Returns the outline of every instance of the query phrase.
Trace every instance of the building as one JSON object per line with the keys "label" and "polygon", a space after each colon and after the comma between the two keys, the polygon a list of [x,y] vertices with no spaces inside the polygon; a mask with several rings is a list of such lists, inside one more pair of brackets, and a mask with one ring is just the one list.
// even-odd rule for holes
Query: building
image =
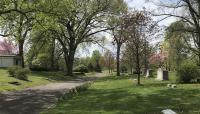
{"label": "building", "polygon": [[4,41],[0,41],[0,67],[7,67],[15,65],[21,65],[21,57],[18,56],[18,50],[17,46],[13,45],[13,43],[6,40],[2,40]]}

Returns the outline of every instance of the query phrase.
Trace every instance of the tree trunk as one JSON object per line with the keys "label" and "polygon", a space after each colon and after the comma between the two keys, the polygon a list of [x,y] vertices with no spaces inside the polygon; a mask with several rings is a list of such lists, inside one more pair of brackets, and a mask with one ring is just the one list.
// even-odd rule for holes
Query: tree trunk
{"label": "tree trunk", "polygon": [[73,41],[69,44],[69,48],[67,48],[64,42],[59,38],[58,39],[58,40],[62,46],[63,52],[64,52],[64,56],[66,68],[66,75],[71,76],[73,76],[73,69],[74,59],[75,53],[77,46],[74,46],[74,41]]}
{"label": "tree trunk", "polygon": [[73,76],[73,66],[74,62],[75,50],[71,50],[70,52],[69,50],[69,54],[67,58],[68,63],[66,64],[67,68],[67,75],[69,76]]}
{"label": "tree trunk", "polygon": [[117,58],[116,56],[117,64],[117,76],[120,76],[120,49],[121,47],[118,43],[117,46]]}
{"label": "tree trunk", "polygon": [[140,64],[139,51],[139,46],[136,46],[136,64],[137,76],[138,74],[137,79],[137,85],[140,85]]}
{"label": "tree trunk", "polygon": [[132,75],[133,73],[133,67],[134,66],[130,65],[130,71]]}
{"label": "tree trunk", "polygon": [[51,57],[51,69],[54,70],[55,70],[55,64],[54,59],[55,45],[55,40],[54,38],[52,44]]}
{"label": "tree trunk", "polygon": [[109,56],[108,64],[109,70],[109,74],[113,73],[112,72],[112,65],[111,67],[112,60],[111,62],[112,59],[110,55]]}
{"label": "tree trunk", "polygon": [[145,38],[144,52],[144,65],[145,63],[144,75],[148,74],[147,73],[148,67],[148,62],[147,55],[148,57],[147,46],[147,42]]}
{"label": "tree trunk", "polygon": [[21,14],[20,16],[19,23],[19,27],[17,31],[17,36],[19,48],[19,55],[21,59],[21,65],[23,69],[25,67],[24,62],[24,52],[23,52],[24,38],[23,40],[24,36],[22,35],[23,27],[22,28],[23,24],[24,18]]}
{"label": "tree trunk", "polygon": [[51,56],[51,69],[54,70],[55,70],[55,66],[54,68],[55,65],[54,60],[54,51],[52,51]]}
{"label": "tree trunk", "polygon": [[25,67],[24,60],[24,54],[23,47],[24,41],[19,41],[19,55],[21,59],[21,65],[23,69]]}
{"label": "tree trunk", "polygon": [[63,49],[64,53],[65,66],[64,71],[66,72],[66,76],[68,71],[66,70],[68,70],[67,68],[68,60],[68,56],[67,51]]}

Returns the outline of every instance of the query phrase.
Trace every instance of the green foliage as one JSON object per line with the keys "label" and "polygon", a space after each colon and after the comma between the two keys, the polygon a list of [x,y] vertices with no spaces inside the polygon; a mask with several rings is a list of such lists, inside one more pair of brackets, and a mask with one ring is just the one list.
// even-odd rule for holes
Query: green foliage
{"label": "green foliage", "polygon": [[127,73],[128,71],[127,67],[123,65],[122,67],[121,65],[121,72],[123,73]]}
{"label": "green foliage", "polygon": [[35,60],[34,58],[31,62],[30,60],[31,64],[30,66],[29,66],[31,70],[38,71],[43,71],[41,70],[47,71],[51,69],[51,65],[50,67],[51,63],[51,61],[50,54],[46,53],[43,52],[42,54],[42,52],[40,53],[36,56],[35,55]]}
{"label": "green foliage", "polygon": [[101,53],[97,50],[95,50],[95,52],[94,50],[91,58],[91,61],[90,61],[93,67],[93,70],[97,72],[101,72],[102,71],[100,63],[100,60],[102,57]]}
{"label": "green foliage", "polygon": [[15,77],[15,71],[21,67],[18,66],[12,66],[7,68],[8,72],[11,77]]}
{"label": "green foliage", "polygon": [[28,76],[26,75],[30,73],[30,70],[26,68],[21,68],[17,70],[16,70],[15,74],[17,79],[28,81]]}
{"label": "green foliage", "polygon": [[[3,33],[11,35],[8,37],[11,38],[18,43],[20,51],[20,56],[23,56],[23,52],[24,42],[28,41],[27,42],[30,47],[27,58],[30,66],[32,61],[36,63],[35,65],[41,67],[49,67],[50,63],[52,69],[55,63],[57,65],[62,54],[63,55],[70,60],[67,61],[66,58],[65,67],[69,70],[65,70],[69,73],[69,76],[72,71],[74,60],[74,56],[76,52],[77,48],[81,44],[94,42],[98,42],[105,39],[100,39],[93,36],[97,33],[108,30],[105,28],[108,28],[107,23],[111,15],[121,14],[124,10],[128,9],[125,0],[119,0],[115,1],[111,0],[27,0],[4,0],[0,2],[0,24]],[[37,56],[38,54],[42,54],[49,51],[48,56]],[[49,62],[48,58],[51,58],[51,62]],[[47,47],[49,50],[43,49]],[[57,41],[53,42],[55,38]],[[57,43],[55,45],[52,43]]]}
{"label": "green foliage", "polygon": [[102,72],[102,68],[101,68],[100,64],[97,63],[94,67],[94,70],[97,72]]}
{"label": "green foliage", "polygon": [[181,63],[186,59],[190,52],[188,48],[188,43],[186,42],[190,42],[190,39],[188,37],[189,34],[186,32],[179,31],[179,29],[183,29],[185,27],[185,23],[181,21],[177,21],[173,23],[166,29],[165,37],[164,46],[163,45],[165,51],[168,51],[169,56],[168,57],[167,61],[166,61],[171,69],[178,69]]}
{"label": "green foliage", "polygon": [[86,66],[82,64],[76,67],[75,68],[74,70],[75,72],[88,73],[88,69],[87,66]]}
{"label": "green foliage", "polygon": [[24,68],[17,66],[13,66],[8,68],[8,72],[11,77],[14,77],[20,80],[28,81],[28,76],[26,75],[30,73],[30,70],[26,68]]}
{"label": "green foliage", "polygon": [[94,71],[94,67],[93,67],[92,63],[89,63],[88,65],[88,69],[90,72]]}
{"label": "green foliage", "polygon": [[92,55],[91,60],[93,63],[96,63],[100,61],[101,55],[99,51],[98,50],[94,50],[96,51],[93,51]]}
{"label": "green foliage", "polygon": [[181,65],[181,66],[177,71],[177,82],[180,83],[190,83],[198,78],[199,76],[200,70],[199,72],[198,66],[195,65],[191,63],[185,63]]}

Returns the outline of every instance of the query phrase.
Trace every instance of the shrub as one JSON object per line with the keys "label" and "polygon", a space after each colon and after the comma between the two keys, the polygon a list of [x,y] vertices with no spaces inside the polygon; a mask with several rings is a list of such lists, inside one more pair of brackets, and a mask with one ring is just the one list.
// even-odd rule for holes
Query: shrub
{"label": "shrub", "polygon": [[181,65],[179,69],[177,71],[177,82],[180,83],[191,83],[192,81],[197,79],[199,74],[199,71],[198,66],[195,65],[190,63],[186,63],[186,64]]}
{"label": "shrub", "polygon": [[98,64],[100,63],[97,63],[94,69],[95,71],[101,73],[102,71],[102,69],[100,65]]}
{"label": "shrub", "polygon": [[75,66],[74,72],[89,73],[88,72],[88,68],[84,65],[80,65],[76,67]]}
{"label": "shrub", "polygon": [[121,72],[123,73],[127,73],[128,71],[127,67],[125,66],[121,66]]}
{"label": "shrub", "polygon": [[87,67],[89,68],[87,69],[91,72],[94,71],[94,68],[92,64],[90,62]]}
{"label": "shrub", "polygon": [[50,69],[48,68],[43,67],[39,65],[31,65],[30,68],[31,71],[50,71]]}
{"label": "shrub", "polygon": [[9,67],[8,70],[9,75],[16,78],[21,80],[28,81],[28,77],[27,74],[31,71],[29,69],[20,67],[18,66],[11,66],[13,67]]}
{"label": "shrub", "polygon": [[12,67],[8,67],[8,72],[11,77],[15,77],[15,72],[18,68],[19,70],[19,66],[10,66]]}
{"label": "shrub", "polygon": [[28,76],[26,75],[30,72],[29,69],[25,68],[21,68],[19,69],[15,72],[16,74],[16,78],[22,80],[28,81]]}
{"label": "shrub", "polygon": [[73,74],[76,76],[85,76],[85,73],[83,72],[74,72]]}

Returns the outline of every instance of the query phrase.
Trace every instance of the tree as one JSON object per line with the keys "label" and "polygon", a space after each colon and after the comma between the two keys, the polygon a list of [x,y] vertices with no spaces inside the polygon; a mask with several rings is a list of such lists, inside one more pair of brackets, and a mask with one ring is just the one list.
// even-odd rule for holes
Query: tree
{"label": "tree", "polygon": [[122,63],[125,64],[126,64],[126,65],[129,69],[131,74],[133,74],[133,69],[135,68],[135,64],[133,64],[135,59],[134,60],[133,50],[131,50],[129,45],[126,45],[125,49],[122,54]]}
{"label": "tree", "polygon": [[[187,40],[189,45],[186,47],[198,56],[199,60],[199,66],[200,64],[200,21],[199,23],[200,15],[200,1],[198,0],[178,0],[176,1],[164,2],[164,4],[160,4],[159,6],[160,6],[167,9],[169,13],[164,12],[156,14],[156,16],[164,16],[163,20],[170,17],[174,17],[180,19],[180,21],[184,22],[184,26],[181,28],[176,29],[174,30],[178,31],[186,32],[191,35],[187,37],[189,38],[187,39],[191,39],[189,40]],[[177,13],[177,10],[181,11],[178,9],[181,9],[183,13]],[[192,40],[195,45],[193,47],[190,40]],[[174,12],[169,12],[170,10]]]}
{"label": "tree", "polygon": [[[51,32],[38,29],[37,30],[33,29],[35,30],[31,32],[31,37],[28,42],[30,47],[27,54],[26,55],[28,63],[28,64],[30,68],[34,66],[41,67],[44,69],[51,70],[58,70],[58,61],[62,53],[58,44],[55,40],[54,36]],[[42,64],[36,65],[34,65],[35,62],[33,61],[39,61],[41,63],[43,62],[41,58],[41,54],[42,56],[42,57],[46,58],[45,62],[43,63],[47,64],[46,66]]]}
{"label": "tree", "polygon": [[49,13],[49,12],[45,11],[45,12],[49,17],[53,17],[54,22],[55,26],[48,27],[50,28],[48,29],[56,35],[56,40],[61,44],[64,55],[65,63],[67,67],[67,75],[73,75],[72,69],[73,69],[74,60],[74,56],[76,52],[77,48],[80,44],[87,43],[92,43],[90,42],[96,43],[101,40],[102,40],[95,36],[93,36],[103,31],[110,30],[110,29],[107,25],[107,21],[109,17],[109,16],[113,14],[115,10],[115,5],[116,1],[108,0],[60,0],[56,2],[57,5],[53,7],[53,11]]}
{"label": "tree", "polygon": [[110,74],[111,72],[112,74],[112,70],[114,69],[114,62],[115,60],[113,54],[109,51],[107,50],[104,55],[105,66],[108,68]]}
{"label": "tree", "polygon": [[97,72],[101,72],[102,70],[102,69],[100,65],[100,61],[102,57],[99,51],[97,50],[95,50],[95,52],[94,50],[91,58],[91,62],[93,65],[95,71]]}
{"label": "tree", "polygon": [[117,62],[117,76],[120,76],[120,57],[121,47],[127,40],[127,38],[123,35],[125,34],[124,29],[124,24],[120,24],[122,25],[119,25],[119,29],[118,27],[116,27],[112,30],[114,42],[116,44],[117,48],[116,60]]}
{"label": "tree", "polygon": [[112,28],[111,33],[113,37],[113,44],[116,44],[117,50],[116,59],[117,63],[116,61],[117,65],[117,76],[120,76],[120,53],[122,45],[127,41],[127,37],[126,39],[124,30],[126,25],[125,24],[123,20],[124,20],[124,15],[126,14],[127,10],[127,4],[123,1],[119,2],[122,4],[120,8],[121,9],[119,13],[117,15],[113,15],[110,20],[109,24],[111,27]]}
{"label": "tree", "polygon": [[[27,13],[32,11],[32,9],[28,8],[30,9],[22,9],[18,7],[17,6],[17,2],[22,0],[17,0],[19,1],[15,0],[1,0],[0,3],[0,16],[13,13],[18,13],[22,15],[27,16],[26,13],[27,15]],[[4,34],[0,34],[0,36],[6,36]]]}
{"label": "tree", "polygon": [[24,44],[26,40],[28,37],[29,33],[32,29],[34,21],[34,18],[35,14],[29,9],[33,8],[33,3],[35,7],[36,2],[32,2],[20,0],[16,1],[17,0],[12,1],[6,0],[8,1],[4,1],[2,10],[5,10],[5,12],[3,12],[2,11],[0,21],[1,19],[2,32],[4,33],[2,36],[13,38],[13,40],[17,42],[19,50],[19,55],[21,58],[22,62],[21,64],[23,68],[24,66]]}
{"label": "tree", "polygon": [[[148,42],[146,38],[147,37],[149,37],[155,33],[156,24],[154,22],[148,12],[144,11],[134,11],[136,12],[131,12],[126,15],[125,21],[126,25],[127,25],[125,30],[128,40],[128,41],[126,44],[128,48],[127,49],[131,50],[133,57],[136,71],[138,79],[137,85],[140,85],[140,74],[141,70],[142,62],[142,58],[147,59],[147,50],[146,50]],[[142,63],[144,64],[146,65],[146,62]]]}
{"label": "tree", "polygon": [[166,50],[168,51],[168,63],[170,68],[177,69],[180,67],[181,61],[183,61],[187,56],[190,52],[187,47],[187,46],[186,42],[189,42],[184,40],[188,40],[188,33],[184,33],[181,31],[177,31],[174,29],[179,29],[183,28],[184,24],[183,22],[179,21],[178,21],[173,23],[166,29],[165,40],[165,41],[167,44]]}

